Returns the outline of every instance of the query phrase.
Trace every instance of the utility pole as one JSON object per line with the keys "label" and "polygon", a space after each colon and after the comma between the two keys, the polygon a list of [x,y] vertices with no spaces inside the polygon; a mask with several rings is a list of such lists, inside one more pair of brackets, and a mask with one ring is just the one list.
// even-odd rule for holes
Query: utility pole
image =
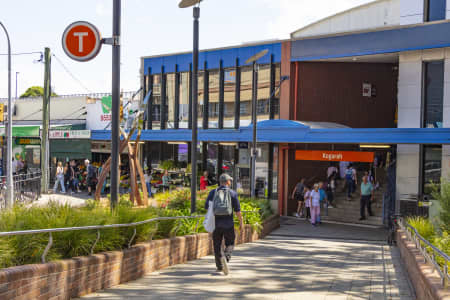
{"label": "utility pole", "polygon": [[114,210],[118,202],[119,169],[119,147],[120,139],[119,124],[120,122],[119,117],[120,95],[120,46],[121,24],[121,0],[113,0],[113,30],[112,61],[112,109],[111,114],[112,114],[111,137],[112,150],[111,157],[111,183],[110,187],[111,203],[111,210]]}
{"label": "utility pole", "polygon": [[45,61],[44,62],[45,66],[44,77],[44,89],[42,110],[43,112],[42,122],[41,151],[41,193],[48,193],[49,181],[49,131],[50,115],[51,77],[51,56],[49,48],[45,48],[44,56]]}

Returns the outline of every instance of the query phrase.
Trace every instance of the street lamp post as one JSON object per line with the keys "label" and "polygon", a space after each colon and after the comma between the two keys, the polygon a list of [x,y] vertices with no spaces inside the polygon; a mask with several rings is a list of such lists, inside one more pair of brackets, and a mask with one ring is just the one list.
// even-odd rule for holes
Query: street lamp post
{"label": "street lamp post", "polygon": [[120,45],[121,23],[121,0],[113,0],[113,26],[112,49],[112,104],[111,141],[112,145],[111,162],[111,184],[110,188],[111,200],[111,208],[113,211],[118,202],[118,193],[119,175],[118,171],[119,153],[119,144],[120,140],[119,131],[119,117],[120,95]]}
{"label": "street lamp post", "polygon": [[193,19],[194,17],[193,26],[193,50],[192,63],[193,67],[192,82],[192,130],[191,153],[191,192],[191,214],[195,213],[196,209],[197,176],[197,123],[198,115],[197,117],[198,95],[198,66],[199,44],[199,25],[200,9],[199,4],[202,0],[182,0],[179,4],[179,8],[185,8],[193,6]]}
{"label": "street lamp post", "polygon": [[16,79],[15,84],[15,99],[17,99],[18,95],[18,74],[21,72],[16,72],[16,76],[15,81]]}
{"label": "street lamp post", "polygon": [[256,152],[257,138],[257,84],[258,78],[257,61],[268,53],[268,49],[266,49],[259,52],[253,56],[248,59],[245,63],[248,64],[253,63],[252,82],[252,132],[252,137],[251,160],[251,176],[250,181],[251,197],[254,198],[256,193],[255,189],[256,187],[256,176],[255,172],[256,168],[256,158],[257,150]]}
{"label": "street lamp post", "polygon": [[6,204],[10,209],[13,205],[14,193],[13,181],[12,162],[12,113],[11,88],[11,48],[9,35],[7,30],[1,21],[0,24],[6,34],[8,46],[8,104],[7,111],[8,115],[7,138],[7,172],[7,195]]}

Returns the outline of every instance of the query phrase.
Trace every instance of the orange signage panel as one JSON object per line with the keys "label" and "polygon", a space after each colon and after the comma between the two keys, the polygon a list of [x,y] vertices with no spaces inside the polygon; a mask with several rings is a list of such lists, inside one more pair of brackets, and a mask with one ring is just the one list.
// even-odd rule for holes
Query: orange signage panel
{"label": "orange signage panel", "polygon": [[298,160],[323,161],[337,161],[360,162],[373,162],[374,158],[374,152],[369,152],[347,151],[320,151],[310,150],[312,151],[304,150],[296,150],[295,155],[295,159]]}

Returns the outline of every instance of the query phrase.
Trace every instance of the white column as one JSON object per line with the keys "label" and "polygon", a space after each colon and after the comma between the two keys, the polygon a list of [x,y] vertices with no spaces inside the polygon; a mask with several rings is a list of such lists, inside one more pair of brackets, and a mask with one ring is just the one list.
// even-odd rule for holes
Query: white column
{"label": "white column", "polygon": [[450,19],[450,0],[447,0],[446,5],[446,19]]}
{"label": "white column", "polygon": [[[450,48],[446,48],[445,51],[444,77],[444,89],[443,110],[443,128],[450,128]],[[443,145],[442,152],[442,177],[450,181],[450,145]],[[450,0],[447,0],[447,16],[449,16]]]}
{"label": "white column", "polygon": [[[421,128],[422,78],[422,51],[409,52],[401,53],[399,59],[398,103],[398,128]],[[419,190],[420,166],[420,145],[397,145],[397,175],[396,177],[397,191],[396,199],[399,200],[401,194],[418,194]]]}
{"label": "white column", "polygon": [[[424,15],[424,1],[422,0],[400,0],[400,25],[405,25],[412,24],[423,23]],[[448,9],[448,4],[447,7]]]}

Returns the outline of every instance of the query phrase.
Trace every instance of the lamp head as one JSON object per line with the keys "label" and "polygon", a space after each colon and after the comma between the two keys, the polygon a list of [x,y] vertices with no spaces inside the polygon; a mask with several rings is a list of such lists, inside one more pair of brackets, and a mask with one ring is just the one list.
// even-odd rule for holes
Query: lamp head
{"label": "lamp head", "polygon": [[250,64],[257,61],[258,60],[264,56],[268,53],[268,49],[265,49],[261,51],[251,57],[245,61],[245,64]]}
{"label": "lamp head", "polygon": [[185,8],[193,6],[200,3],[203,0],[183,0],[178,4],[179,8]]}

